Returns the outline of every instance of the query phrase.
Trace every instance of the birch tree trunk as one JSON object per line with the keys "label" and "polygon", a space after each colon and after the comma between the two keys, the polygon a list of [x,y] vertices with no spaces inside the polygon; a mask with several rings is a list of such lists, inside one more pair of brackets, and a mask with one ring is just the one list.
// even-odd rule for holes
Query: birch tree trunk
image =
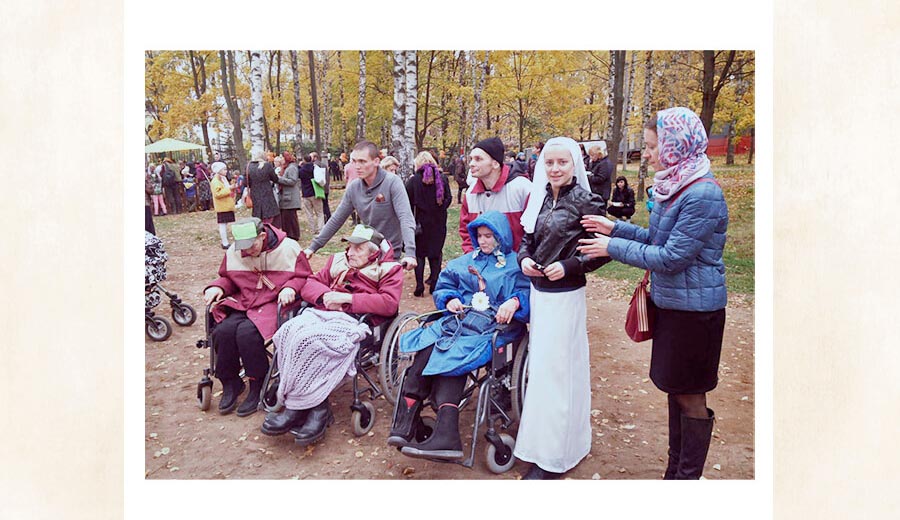
{"label": "birch tree trunk", "polygon": [[407,50],[405,64],[405,115],[403,139],[403,143],[405,162],[401,162],[400,173],[405,182],[414,172],[414,160],[416,148],[417,98],[418,81],[417,56],[416,50]]}
{"label": "birch tree trunk", "polygon": [[[480,66],[476,63],[473,55],[472,66],[472,78],[474,89],[474,102],[471,131],[469,141],[474,144],[478,136],[479,123],[481,118],[482,98],[485,80],[485,74],[489,61],[490,51],[485,51],[484,60]],[[480,75],[476,73],[480,71]]]}
{"label": "birch tree trunk", "polygon": [[314,123],[314,133],[315,137],[316,151],[321,154],[322,149],[321,140],[319,118],[319,108],[317,96],[315,66],[315,59],[312,50],[308,50],[308,57],[310,76],[312,104],[312,115]]}
{"label": "birch tree trunk", "polygon": [[[653,51],[648,51],[646,56],[645,63],[644,92],[641,123],[642,129],[640,135],[640,147],[643,151],[643,125],[651,119],[651,108],[653,88]],[[637,191],[636,195],[637,201],[644,201],[645,181],[648,174],[647,168],[648,166],[647,161],[642,152],[639,170]]]}
{"label": "birch tree trunk", "polygon": [[243,147],[243,137],[241,123],[241,115],[239,106],[236,100],[234,82],[234,67],[233,69],[234,56],[232,51],[219,51],[220,65],[222,76],[222,82],[223,94],[232,124],[232,137],[235,148],[235,153],[241,172],[246,170],[247,161],[246,154]]}
{"label": "birch tree trunk", "polygon": [[468,64],[468,55],[467,51],[461,51],[457,60],[459,76],[459,86],[460,93],[457,97],[459,120],[458,128],[459,132],[458,139],[458,145],[466,154],[469,149],[469,144],[466,140],[465,133],[467,114],[467,106],[465,102],[465,98],[462,94],[466,85],[465,81],[467,76],[466,72]]}
{"label": "birch tree trunk", "polygon": [[610,59],[608,69],[608,83],[606,104],[607,106],[607,126],[604,134],[604,138],[607,142],[608,146],[608,153],[612,155],[612,149],[609,145],[612,138],[614,117],[611,116],[614,114],[614,95],[615,91],[616,69],[617,51],[611,50],[609,53]]}
{"label": "birch tree trunk", "polygon": [[323,152],[327,153],[330,147],[332,128],[332,119],[333,115],[332,106],[331,83],[328,74],[328,68],[329,56],[326,50],[322,52],[322,82],[324,93],[324,119]]}
{"label": "birch tree trunk", "polygon": [[366,58],[365,51],[359,51],[359,76],[357,124],[356,138],[357,142],[365,140],[366,122],[366,105],[365,101],[366,87]]}
{"label": "birch tree trunk", "polygon": [[250,125],[251,159],[255,154],[265,152],[265,145],[263,133],[262,79],[261,76],[262,59],[261,61],[260,51],[251,51],[250,56],[250,76],[251,98]]}
{"label": "birch tree trunk", "polygon": [[625,151],[623,155],[623,170],[627,170],[628,160],[628,154],[630,150],[629,133],[629,121],[632,108],[632,100],[634,88],[634,76],[636,60],[635,50],[632,53],[628,73],[625,80],[627,85],[626,89],[627,93],[625,100],[623,114],[623,136],[625,143]]}
{"label": "birch tree trunk", "polygon": [[340,138],[338,143],[341,151],[346,150],[347,148],[346,138],[347,134],[346,121],[345,115],[343,110],[344,104],[343,76],[342,55],[341,51],[337,51],[338,75],[340,118]]}
{"label": "birch tree trunk", "polygon": [[406,80],[405,68],[406,64],[406,55],[405,51],[392,51],[392,74],[394,87],[391,126],[391,139],[389,149],[389,153],[396,154],[402,168],[406,161],[404,155],[405,150],[403,144],[405,124],[406,96],[405,84]]}
{"label": "birch tree trunk", "polygon": [[295,138],[295,147],[297,147],[302,139],[302,112],[300,98],[300,82],[297,52],[294,50],[289,51],[290,55],[293,83],[295,124],[294,128]]}

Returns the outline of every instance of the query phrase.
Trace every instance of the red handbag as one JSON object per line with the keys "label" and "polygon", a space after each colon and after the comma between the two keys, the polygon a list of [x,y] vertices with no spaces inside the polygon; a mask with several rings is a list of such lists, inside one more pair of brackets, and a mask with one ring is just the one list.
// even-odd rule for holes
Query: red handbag
{"label": "red handbag", "polygon": [[653,324],[655,312],[655,306],[649,297],[648,287],[650,271],[647,270],[642,281],[638,285],[633,294],[627,311],[625,329],[628,336],[635,342],[642,342],[652,338]]}

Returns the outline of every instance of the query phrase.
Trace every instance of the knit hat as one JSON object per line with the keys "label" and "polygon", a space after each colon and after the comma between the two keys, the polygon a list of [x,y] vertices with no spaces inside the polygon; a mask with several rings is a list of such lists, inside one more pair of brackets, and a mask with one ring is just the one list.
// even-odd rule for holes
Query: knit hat
{"label": "knit hat", "polygon": [[479,148],[486,152],[489,156],[503,166],[503,161],[505,148],[503,142],[497,137],[492,137],[478,142],[473,148]]}
{"label": "knit hat", "polygon": [[223,162],[214,162],[211,166],[211,171],[212,169],[213,173],[217,174],[227,167],[226,166]]}

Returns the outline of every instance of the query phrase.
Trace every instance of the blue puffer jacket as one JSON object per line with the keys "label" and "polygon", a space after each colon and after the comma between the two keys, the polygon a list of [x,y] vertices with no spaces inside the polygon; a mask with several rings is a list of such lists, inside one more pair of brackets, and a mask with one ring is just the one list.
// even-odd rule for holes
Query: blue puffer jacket
{"label": "blue puffer jacket", "polygon": [[[728,211],[722,190],[715,182],[701,181],[690,186],[674,201],[657,202],[651,212],[649,231],[636,225],[619,221],[614,225],[607,251],[613,259],[639,268],[651,270],[651,298],[659,308],[689,311],[712,311],[724,308],[726,304],[725,267],[722,259],[728,221]],[[714,179],[711,172],[702,179]]]}

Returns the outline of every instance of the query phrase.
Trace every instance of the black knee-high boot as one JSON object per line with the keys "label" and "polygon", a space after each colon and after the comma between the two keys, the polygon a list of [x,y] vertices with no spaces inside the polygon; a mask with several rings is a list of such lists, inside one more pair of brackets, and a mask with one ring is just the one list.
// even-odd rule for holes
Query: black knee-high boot
{"label": "black knee-high boot", "polygon": [[672,394],[668,394],[668,463],[663,480],[674,480],[678,469],[681,447],[682,438],[681,431],[681,410],[675,398]]}
{"label": "black knee-high boot", "polygon": [[455,460],[463,457],[462,446],[459,431],[459,415],[458,404],[465,386],[466,376],[442,377],[435,382],[435,402],[439,403],[436,424],[432,436],[420,443],[411,443],[401,449],[402,453],[411,457],[447,460]]}
{"label": "black knee-high boot", "polygon": [[715,417],[712,409],[707,408],[708,417],[704,419],[690,417],[682,414],[681,419],[681,432],[682,438],[678,469],[674,478],[678,480],[699,479],[702,475],[703,469],[707,456]]}

